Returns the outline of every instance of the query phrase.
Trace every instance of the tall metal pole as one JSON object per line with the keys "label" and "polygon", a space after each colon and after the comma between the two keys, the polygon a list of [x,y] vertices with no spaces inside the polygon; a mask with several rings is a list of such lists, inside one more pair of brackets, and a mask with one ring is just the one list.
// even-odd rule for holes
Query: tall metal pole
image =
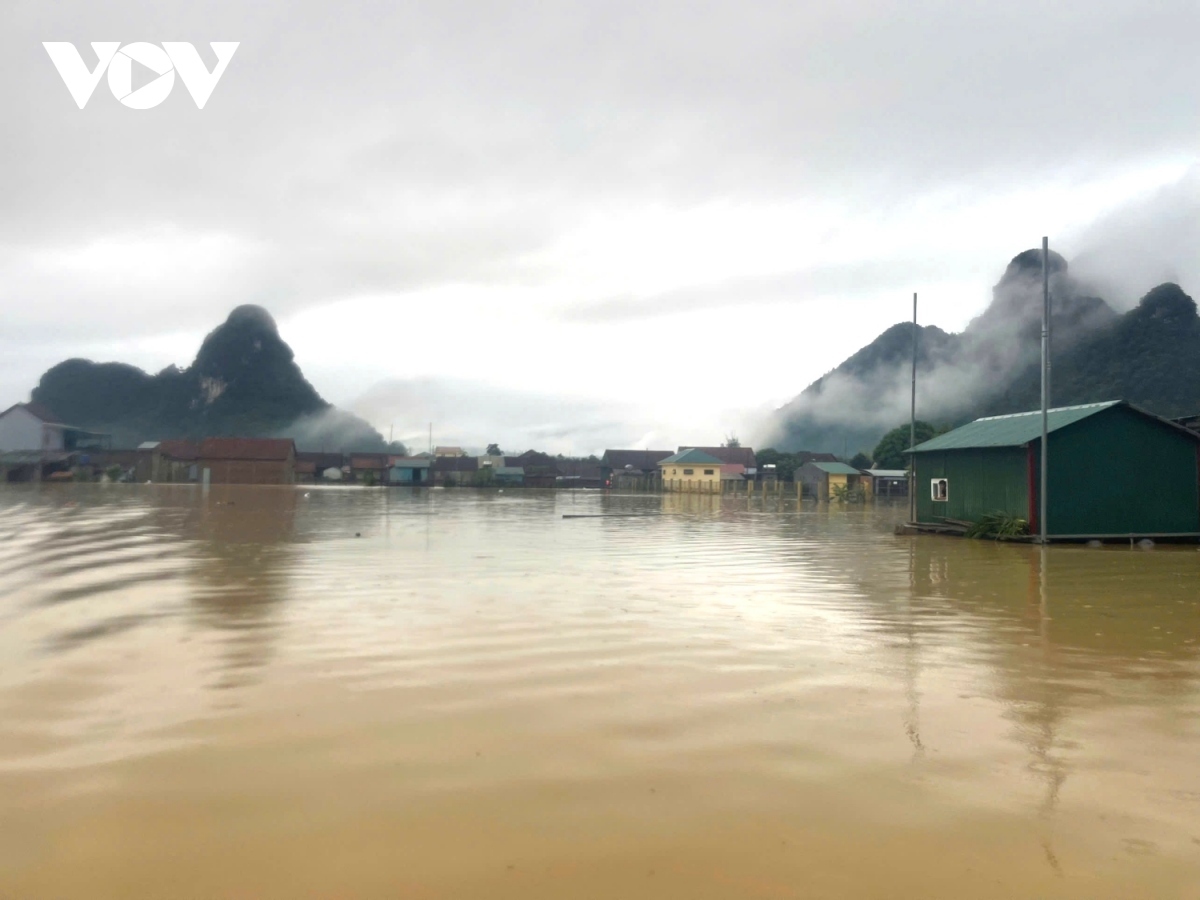
{"label": "tall metal pole", "polygon": [[1042,254],[1043,305],[1041,351],[1041,425],[1039,515],[1039,539],[1041,544],[1045,545],[1047,541],[1047,495],[1048,473],[1048,425],[1049,391],[1048,375],[1049,365],[1049,335],[1050,313],[1048,247],[1048,237],[1043,237]]}
{"label": "tall metal pole", "polygon": [[[913,298],[912,358],[911,377],[910,432],[910,449],[916,445],[915,432],[916,377],[917,367],[918,343],[917,308],[917,293],[914,291]],[[909,494],[910,522],[916,522],[916,490],[915,455],[909,454]]]}

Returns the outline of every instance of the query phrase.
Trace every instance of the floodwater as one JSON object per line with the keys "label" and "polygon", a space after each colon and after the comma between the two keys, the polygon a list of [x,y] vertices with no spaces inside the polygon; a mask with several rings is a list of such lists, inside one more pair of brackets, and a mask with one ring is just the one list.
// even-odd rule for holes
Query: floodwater
{"label": "floodwater", "polygon": [[[1194,898],[1200,895],[1200,559],[1195,547],[1033,547],[892,534],[903,507],[798,508],[794,500],[505,491],[214,487],[49,485],[0,490],[0,897],[9,898],[806,898]],[[562,517],[636,511],[647,517]]]}

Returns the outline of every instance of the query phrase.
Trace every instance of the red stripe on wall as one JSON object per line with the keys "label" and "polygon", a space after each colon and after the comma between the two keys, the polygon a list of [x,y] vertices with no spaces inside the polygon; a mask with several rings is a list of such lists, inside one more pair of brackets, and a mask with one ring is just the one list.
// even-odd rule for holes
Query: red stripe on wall
{"label": "red stripe on wall", "polygon": [[1031,534],[1040,534],[1040,526],[1038,514],[1039,505],[1037,498],[1038,472],[1037,458],[1034,451],[1034,446],[1030,442],[1028,448],[1028,483],[1027,487],[1028,503],[1028,518]]}

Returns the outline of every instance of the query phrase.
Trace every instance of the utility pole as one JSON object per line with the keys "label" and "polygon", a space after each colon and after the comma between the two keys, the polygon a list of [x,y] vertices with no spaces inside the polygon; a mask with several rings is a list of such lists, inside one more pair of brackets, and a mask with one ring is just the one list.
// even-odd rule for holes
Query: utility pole
{"label": "utility pole", "polygon": [[[910,449],[916,445],[915,430],[916,379],[918,350],[917,301],[917,293],[914,291],[913,298],[912,358],[911,375],[910,430]],[[909,453],[909,494],[910,522],[916,522],[916,489],[915,456]]]}
{"label": "utility pole", "polygon": [[1050,323],[1049,267],[1048,254],[1048,237],[1043,237],[1042,254],[1043,306],[1041,349],[1041,433],[1040,464],[1039,515],[1039,540],[1042,545],[1047,544],[1047,496],[1048,474],[1048,438]]}

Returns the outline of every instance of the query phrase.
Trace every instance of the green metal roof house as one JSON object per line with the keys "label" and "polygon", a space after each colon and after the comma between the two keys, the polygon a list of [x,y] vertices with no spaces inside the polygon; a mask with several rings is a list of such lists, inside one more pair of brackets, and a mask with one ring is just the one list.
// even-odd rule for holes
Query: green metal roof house
{"label": "green metal roof house", "polygon": [[691,464],[696,465],[722,465],[721,460],[714,456],[698,449],[687,449],[658,461],[658,467],[672,464],[681,465]]}
{"label": "green metal roof house", "polygon": [[697,448],[688,448],[658,461],[658,467],[661,473],[661,483],[664,490],[671,491],[689,491],[719,493],[722,489],[722,461],[715,456]]}
{"label": "green metal roof house", "polygon": [[[1067,539],[1138,536],[1200,536],[1200,435],[1122,401],[1051,409],[1048,413],[1047,537]],[[917,523],[935,524],[946,519],[976,521],[987,513],[1001,512],[1028,520],[1031,532],[1039,532],[1041,410],[1032,412],[984,418],[910,448],[915,472]]]}
{"label": "green metal roof house", "polygon": [[821,502],[829,502],[836,489],[842,487],[855,490],[861,486],[863,478],[861,471],[842,462],[819,462],[809,461],[795,471],[794,480],[801,484],[802,495],[815,498]]}

